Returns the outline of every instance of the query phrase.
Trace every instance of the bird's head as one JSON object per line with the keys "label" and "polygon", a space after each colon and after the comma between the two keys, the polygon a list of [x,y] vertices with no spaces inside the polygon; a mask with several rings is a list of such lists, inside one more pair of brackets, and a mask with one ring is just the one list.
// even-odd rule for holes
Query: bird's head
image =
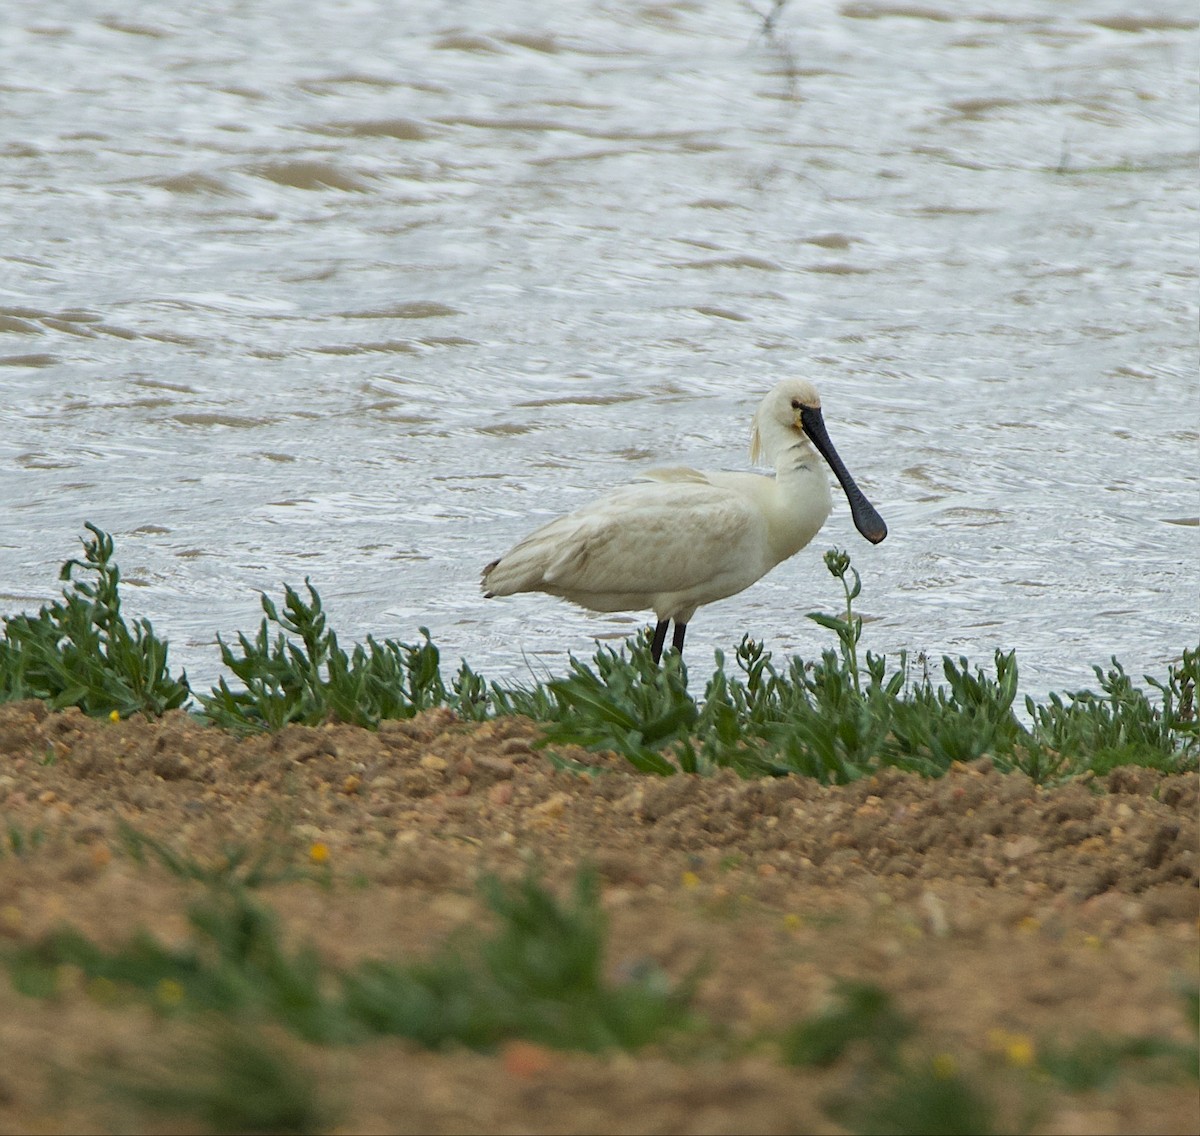
{"label": "bird's head", "polygon": [[807,441],[804,420],[806,410],[811,420],[813,412],[820,416],[821,401],[815,386],[807,380],[794,378],[779,382],[763,400],[754,416],[750,444],[750,458],[752,462],[766,461],[773,462],[775,452],[781,444],[793,445],[798,441]]}
{"label": "bird's head", "polygon": [[877,544],[886,538],[888,530],[882,518],[862,493],[834,448],[825,427],[818,393],[811,383],[802,379],[788,379],[776,385],[763,400],[754,416],[750,454],[752,462],[764,459],[773,465],[788,451],[798,446],[813,447],[821,454],[839,481],[846,495],[856,528],[868,541]]}

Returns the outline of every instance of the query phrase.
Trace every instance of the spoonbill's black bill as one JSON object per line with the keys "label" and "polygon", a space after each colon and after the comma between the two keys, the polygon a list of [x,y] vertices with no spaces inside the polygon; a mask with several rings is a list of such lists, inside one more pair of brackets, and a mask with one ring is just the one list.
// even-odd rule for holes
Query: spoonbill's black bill
{"label": "spoonbill's black bill", "polygon": [[887,526],[880,515],[867,499],[841,460],[827,433],[820,406],[814,407],[801,407],[801,419],[804,430],[822,455],[841,484],[851,509],[852,518],[859,533],[874,545],[882,542],[888,534]]}

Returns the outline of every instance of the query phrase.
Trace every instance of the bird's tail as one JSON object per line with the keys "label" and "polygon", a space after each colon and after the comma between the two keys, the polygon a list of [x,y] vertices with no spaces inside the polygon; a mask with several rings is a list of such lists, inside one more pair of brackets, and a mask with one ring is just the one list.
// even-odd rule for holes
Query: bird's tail
{"label": "bird's tail", "polygon": [[485,598],[511,595],[519,592],[535,590],[542,579],[542,573],[538,565],[530,563],[530,557],[519,555],[519,550],[514,550],[502,558],[493,561],[484,568],[481,577],[481,585]]}

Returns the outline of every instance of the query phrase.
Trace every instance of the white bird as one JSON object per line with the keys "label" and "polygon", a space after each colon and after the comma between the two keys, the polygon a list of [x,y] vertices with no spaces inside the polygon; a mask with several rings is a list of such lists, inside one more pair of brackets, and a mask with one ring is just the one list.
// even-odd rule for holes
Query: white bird
{"label": "white bird", "polygon": [[848,499],[856,528],[869,542],[880,543],[888,534],[884,521],[862,493],[837,454],[825,430],[817,389],[804,379],[788,379],[773,387],[752,418],[750,461],[764,460],[775,468],[775,477],[739,472],[702,472],[685,466],[649,470],[637,480],[535,530],[482,571],[482,588],[487,598],[536,591],[562,597],[587,609],[604,612],[652,609],[658,620],[652,643],[653,659],[660,660],[669,623],[674,621],[673,647],[681,653],[687,626],[698,607],[742,591],[809,543],[832,511],[829,479],[817,456],[819,451],[838,479]]}

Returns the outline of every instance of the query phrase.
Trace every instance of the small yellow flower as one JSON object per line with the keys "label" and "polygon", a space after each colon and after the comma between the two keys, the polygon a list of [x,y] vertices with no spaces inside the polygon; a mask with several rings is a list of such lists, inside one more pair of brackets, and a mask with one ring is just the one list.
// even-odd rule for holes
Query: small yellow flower
{"label": "small yellow flower", "polygon": [[1008,1064],[1021,1068],[1030,1068],[1034,1063],[1036,1055],[1033,1041],[1026,1035],[999,1029],[991,1029],[988,1034],[989,1047],[995,1052],[1002,1054]]}
{"label": "small yellow flower", "polygon": [[955,1076],[958,1070],[957,1060],[951,1054],[943,1052],[935,1055],[932,1059],[932,1071],[937,1078],[947,1080]]}
{"label": "small yellow flower", "polygon": [[175,980],[164,978],[159,981],[155,989],[155,996],[159,1004],[167,1008],[174,1008],[178,1006],[184,1001],[185,991],[182,985]]}
{"label": "small yellow flower", "polygon": [[115,709],[110,712],[109,716],[109,720],[115,723],[120,721],[120,714],[118,710]]}
{"label": "small yellow flower", "polygon": [[1005,1056],[1010,1065],[1020,1068],[1029,1068],[1034,1064],[1035,1056],[1035,1050],[1031,1039],[1022,1035],[1013,1035],[1005,1049]]}
{"label": "small yellow flower", "polygon": [[696,873],[689,871],[683,871],[681,878],[682,885],[686,888],[693,889],[699,886],[700,880]]}
{"label": "small yellow flower", "polygon": [[329,858],[330,852],[328,845],[323,842],[318,841],[310,845],[309,852],[309,857],[312,862],[316,864],[322,864],[327,862]]}
{"label": "small yellow flower", "polygon": [[784,916],[783,922],[785,927],[789,930],[799,930],[803,925],[803,920],[797,913],[789,913]]}

